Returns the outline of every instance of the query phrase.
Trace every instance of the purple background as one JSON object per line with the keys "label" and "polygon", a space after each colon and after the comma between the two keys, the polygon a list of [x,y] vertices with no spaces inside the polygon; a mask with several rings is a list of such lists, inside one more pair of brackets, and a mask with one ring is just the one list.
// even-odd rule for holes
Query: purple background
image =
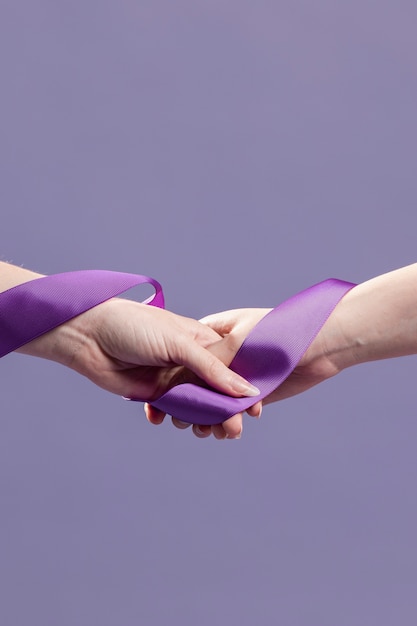
{"label": "purple background", "polygon": [[[358,282],[416,260],[417,67],[416,4],[410,1],[328,0],[289,2],[233,0],[191,1],[3,0],[0,9],[0,185],[2,258],[47,273],[83,268],[103,268],[150,274],[164,284],[169,309],[195,317],[224,308],[274,305],[306,286],[330,276]],[[247,417],[241,442],[200,441],[170,425],[155,428],[146,423],[140,405],[126,403],[52,363],[11,355],[1,361],[0,436],[0,623],[16,626],[133,626],[137,624],[335,626],[414,625],[417,619],[417,503],[416,498],[417,440],[415,360],[411,358],[360,366],[301,396],[267,408],[259,424]]]}

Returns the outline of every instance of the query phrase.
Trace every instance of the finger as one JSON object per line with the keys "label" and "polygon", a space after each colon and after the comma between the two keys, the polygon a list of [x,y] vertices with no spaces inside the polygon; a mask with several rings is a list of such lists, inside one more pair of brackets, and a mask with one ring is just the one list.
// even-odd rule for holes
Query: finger
{"label": "finger", "polygon": [[200,320],[201,323],[207,325],[223,337],[231,333],[242,335],[242,339],[248,334],[257,323],[272,310],[268,308],[249,308],[244,309],[236,309],[206,316]]}
{"label": "finger", "polygon": [[227,420],[222,424],[223,429],[227,438],[230,439],[239,439],[242,434],[242,430],[243,418],[241,413],[240,413],[233,416]]}
{"label": "finger", "polygon": [[150,423],[155,425],[159,425],[163,422],[165,417],[165,413],[155,408],[146,402],[144,405],[144,411],[147,419]]}
{"label": "finger", "polygon": [[206,316],[199,320],[201,324],[205,325],[209,327],[221,336],[223,337],[231,332],[235,327],[239,320],[239,311],[241,310],[236,309]]}
{"label": "finger", "polygon": [[206,438],[210,436],[211,432],[211,426],[193,425],[192,429],[195,436],[199,438]]}
{"label": "finger", "polygon": [[194,324],[193,328],[194,334],[194,338],[198,343],[204,347],[206,347],[222,339],[222,335],[221,335],[214,329],[209,326],[199,322],[199,321],[192,320]]}
{"label": "finger", "polygon": [[246,412],[251,416],[259,419],[261,417],[262,409],[262,402],[260,401],[248,408]]}
{"label": "finger", "polygon": [[231,370],[212,353],[194,342],[183,342],[182,351],[180,355],[181,363],[185,365],[211,386],[219,391],[235,397],[255,397],[259,395],[260,391],[239,375]]}
{"label": "finger", "polygon": [[224,429],[222,424],[217,424],[211,426],[212,433],[216,439],[220,440],[224,440],[226,437],[226,433]]}
{"label": "finger", "polygon": [[181,420],[174,417],[172,417],[172,422],[175,427],[182,430],[189,428],[191,425],[191,423],[185,422]]}

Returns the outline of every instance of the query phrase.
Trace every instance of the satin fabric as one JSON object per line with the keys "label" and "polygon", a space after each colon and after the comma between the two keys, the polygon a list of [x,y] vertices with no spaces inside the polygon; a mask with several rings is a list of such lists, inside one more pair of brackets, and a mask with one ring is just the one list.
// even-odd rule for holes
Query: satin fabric
{"label": "satin fabric", "polygon": [[[247,337],[232,362],[229,366],[261,390],[258,397],[234,398],[220,393],[214,390],[188,383],[177,385],[151,404],[157,408],[186,422],[204,425],[221,423],[233,415],[243,411],[272,392],[289,376],[339,301],[355,284],[335,279],[328,279],[297,294],[274,309],[261,320]],[[162,287],[158,282],[147,276],[99,270],[88,270],[52,275],[33,280],[0,293],[0,358],[83,312],[140,284],[149,283],[155,288],[155,294],[145,303],[163,308],[164,302]],[[147,398],[133,398],[145,402]]]}

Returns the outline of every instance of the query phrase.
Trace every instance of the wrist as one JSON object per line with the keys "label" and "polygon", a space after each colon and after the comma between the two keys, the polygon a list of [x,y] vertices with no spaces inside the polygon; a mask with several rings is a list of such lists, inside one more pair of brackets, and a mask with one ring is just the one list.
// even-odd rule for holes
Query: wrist
{"label": "wrist", "polygon": [[417,353],[417,309],[416,302],[417,264],[377,277],[356,286],[343,297],[322,329],[321,337],[324,348],[323,352],[331,362],[337,371],[362,363],[413,354]]}
{"label": "wrist", "polygon": [[357,363],[357,358],[356,343],[352,335],[349,331],[349,320],[347,316],[348,300],[351,290],[342,299],[337,305],[321,329],[304,355],[299,366],[307,367],[313,371],[322,380],[329,378],[339,373],[343,370]]}
{"label": "wrist", "polygon": [[78,356],[86,350],[83,350],[90,342],[85,330],[87,326],[84,319],[79,319],[89,315],[88,311],[56,327],[19,348],[17,352],[31,356],[42,358],[56,362],[76,370],[80,369],[79,363],[80,357]]}

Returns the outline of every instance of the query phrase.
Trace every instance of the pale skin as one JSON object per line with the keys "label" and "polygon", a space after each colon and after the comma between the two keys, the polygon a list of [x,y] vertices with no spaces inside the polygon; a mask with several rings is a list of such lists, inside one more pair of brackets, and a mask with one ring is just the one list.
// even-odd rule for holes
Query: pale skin
{"label": "pale skin", "polygon": [[[173,384],[198,379],[230,396],[257,395],[257,392],[227,367],[252,327],[271,309],[241,309],[211,315],[198,322],[168,312],[127,300],[113,299],[77,317],[21,348],[21,352],[54,360],[74,369],[105,389],[124,396],[148,398],[150,402]],[[354,365],[370,361],[417,354],[417,263],[372,279],[355,287],[344,296],[288,379],[262,402],[267,404],[296,395]],[[239,438],[242,431],[242,414],[237,414],[222,424],[213,427],[193,426],[193,433],[201,439],[213,434],[217,439]],[[41,275],[0,262],[0,292]],[[146,403],[145,413],[152,424],[161,424],[166,416]],[[257,402],[247,411],[250,416],[260,417],[262,403]],[[173,420],[174,425],[181,429],[189,427],[176,416]]]}
{"label": "pale skin", "polygon": [[[152,400],[158,397],[171,386],[190,373],[221,392],[237,397],[258,395],[259,391],[230,369],[207,348],[221,339],[217,332],[195,320],[180,316],[165,310],[128,300],[114,298],[78,316],[20,348],[19,352],[56,361],[75,370],[106,390],[128,398],[133,397]],[[0,263],[0,292],[43,275],[5,263]],[[220,425],[218,430],[222,437],[234,438],[238,434],[233,421]]]}
{"label": "pale skin", "polygon": [[[377,277],[356,286],[343,297],[295,369],[283,384],[264,400],[263,404],[279,401],[300,393],[354,365],[371,361],[417,354],[417,263]],[[224,338],[209,348],[228,365],[246,336],[254,326],[270,309],[239,309],[211,315],[201,320]],[[157,425],[163,421],[164,414],[147,405],[146,409],[148,420]],[[219,438],[221,434],[209,427],[199,426],[198,436],[207,437],[212,433]],[[235,430],[242,430],[242,414],[231,417]],[[259,402],[251,409],[250,414],[259,416],[261,406]],[[175,427],[186,428],[186,424],[173,420]]]}

